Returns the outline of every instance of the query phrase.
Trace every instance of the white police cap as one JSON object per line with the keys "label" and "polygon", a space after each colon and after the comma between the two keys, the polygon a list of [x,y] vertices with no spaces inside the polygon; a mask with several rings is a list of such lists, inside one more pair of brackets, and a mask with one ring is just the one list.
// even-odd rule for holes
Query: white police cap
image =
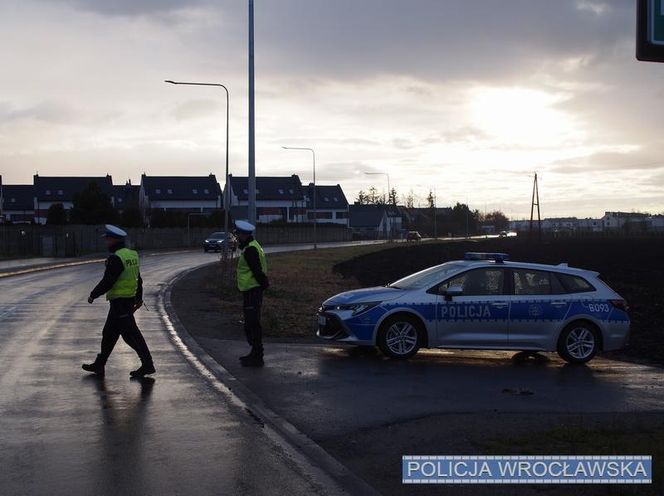
{"label": "white police cap", "polygon": [[114,238],[119,239],[125,238],[127,236],[127,232],[120,228],[114,225],[106,224],[105,227],[105,232],[104,237],[110,237]]}
{"label": "white police cap", "polygon": [[236,230],[239,232],[247,233],[251,233],[255,230],[255,226],[246,221],[238,220],[236,221],[235,222]]}

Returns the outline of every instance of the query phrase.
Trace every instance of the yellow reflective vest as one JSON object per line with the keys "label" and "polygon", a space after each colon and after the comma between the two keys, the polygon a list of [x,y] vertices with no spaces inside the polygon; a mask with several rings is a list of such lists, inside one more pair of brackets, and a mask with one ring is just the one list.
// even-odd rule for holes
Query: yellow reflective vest
{"label": "yellow reflective vest", "polygon": [[106,293],[106,300],[113,300],[119,298],[128,298],[135,297],[138,289],[139,265],[139,257],[136,251],[125,248],[121,248],[114,253],[119,257],[123,263],[124,269],[111,289]]}
{"label": "yellow reflective vest", "polygon": [[259,255],[261,269],[267,276],[267,264],[265,254],[261,246],[256,240],[252,240],[242,251],[237,266],[237,282],[238,288],[242,293],[256,287],[260,286],[249,266],[245,258],[244,253],[246,249],[251,246],[255,247]]}

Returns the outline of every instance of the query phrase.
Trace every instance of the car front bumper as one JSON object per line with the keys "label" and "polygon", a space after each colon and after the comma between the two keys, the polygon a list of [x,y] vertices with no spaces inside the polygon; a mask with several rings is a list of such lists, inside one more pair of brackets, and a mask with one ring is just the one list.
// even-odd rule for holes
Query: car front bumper
{"label": "car front bumper", "polygon": [[343,342],[361,345],[373,345],[373,339],[362,339],[356,335],[353,331],[344,321],[341,316],[333,312],[325,311],[317,313],[315,326],[317,336],[323,339],[332,341]]}

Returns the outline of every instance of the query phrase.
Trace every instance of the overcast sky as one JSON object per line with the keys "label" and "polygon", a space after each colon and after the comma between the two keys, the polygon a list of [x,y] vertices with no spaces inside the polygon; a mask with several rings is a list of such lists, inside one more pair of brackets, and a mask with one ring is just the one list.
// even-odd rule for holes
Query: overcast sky
{"label": "overcast sky", "polygon": [[[256,0],[256,166],[258,175],[300,175],[304,184],[311,180],[311,155],[280,149],[284,145],[316,148],[318,183],[341,184],[352,203],[360,189],[387,190],[386,178],[364,172],[386,172],[400,196],[412,191],[421,203],[434,188],[440,207],[463,201],[480,210],[500,209],[513,218],[529,217],[533,172],[539,172],[542,216],[601,216],[605,210],[664,212],[664,65],[635,61],[635,1],[625,0]],[[33,175],[112,175],[116,185],[130,179],[138,185],[142,172],[153,175],[199,175],[213,172],[224,181],[225,95],[221,89],[166,85],[164,79],[225,83],[231,91],[230,168],[234,175],[247,175],[247,0],[0,0],[0,173],[5,184],[30,183]]]}

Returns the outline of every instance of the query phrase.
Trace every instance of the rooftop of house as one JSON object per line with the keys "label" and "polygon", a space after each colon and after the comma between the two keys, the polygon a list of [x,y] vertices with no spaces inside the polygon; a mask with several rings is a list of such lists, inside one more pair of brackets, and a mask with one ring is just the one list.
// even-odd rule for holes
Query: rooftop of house
{"label": "rooftop of house", "polygon": [[[256,199],[260,201],[304,201],[303,187],[298,175],[291,176],[262,176],[256,177]],[[229,181],[234,195],[241,201],[246,201],[248,198],[248,178],[229,175]]]}
{"label": "rooftop of house", "polygon": [[72,202],[75,195],[88,188],[91,183],[95,183],[100,189],[104,193],[110,197],[113,192],[112,177],[108,175],[104,177],[59,176],[43,176],[35,175],[33,179],[34,191],[34,196],[41,202]]}
{"label": "rooftop of house", "polygon": [[139,196],[140,186],[133,185],[129,182],[124,185],[117,185],[113,186],[113,192],[114,204],[116,208],[138,207],[139,203]]}
{"label": "rooftop of house", "polygon": [[[316,185],[316,209],[327,210],[346,210],[348,207],[348,202],[340,185],[338,184],[333,186],[323,185]],[[307,193],[307,208],[313,208],[313,184],[311,183],[304,189]]]}
{"label": "rooftop of house", "polygon": [[353,228],[378,228],[383,219],[386,214],[386,210],[383,205],[349,205],[349,225]]}
{"label": "rooftop of house", "polygon": [[141,180],[141,187],[148,198],[152,201],[181,201],[204,200],[217,200],[221,195],[221,189],[215,175],[211,174],[207,176],[148,176],[143,174]]}

